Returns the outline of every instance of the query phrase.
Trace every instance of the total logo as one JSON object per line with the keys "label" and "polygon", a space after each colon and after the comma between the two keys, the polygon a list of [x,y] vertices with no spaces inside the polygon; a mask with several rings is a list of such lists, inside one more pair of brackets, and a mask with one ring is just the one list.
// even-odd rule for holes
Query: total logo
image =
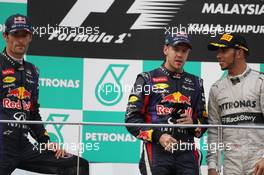
{"label": "total logo", "polygon": [[[16,78],[11,76],[8,76],[4,78],[3,81],[5,83],[12,83],[17,80],[16,79]],[[6,72],[5,71],[5,73],[6,73]]]}
{"label": "total logo", "polygon": [[164,103],[166,102],[175,103],[184,103],[190,105],[191,105],[191,101],[190,97],[187,97],[178,91],[176,92],[175,92],[171,94],[164,97],[163,96],[163,100],[160,102]]}

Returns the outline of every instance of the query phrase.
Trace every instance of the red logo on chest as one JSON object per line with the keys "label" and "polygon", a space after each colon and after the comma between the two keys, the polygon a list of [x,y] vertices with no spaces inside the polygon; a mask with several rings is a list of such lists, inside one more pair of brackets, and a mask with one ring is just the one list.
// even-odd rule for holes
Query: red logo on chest
{"label": "red logo on chest", "polygon": [[161,76],[163,77],[158,77],[152,78],[152,82],[155,83],[167,82],[168,80],[169,79],[165,76]]}
{"label": "red logo on chest", "polygon": [[10,69],[2,70],[2,75],[4,76],[12,74],[14,74],[14,69],[12,68],[8,68]]}

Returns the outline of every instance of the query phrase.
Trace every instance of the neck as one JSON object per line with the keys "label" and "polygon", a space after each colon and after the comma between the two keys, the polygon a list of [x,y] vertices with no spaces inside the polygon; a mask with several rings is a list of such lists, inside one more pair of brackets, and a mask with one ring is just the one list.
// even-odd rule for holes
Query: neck
{"label": "neck", "polygon": [[246,70],[247,66],[245,62],[244,62],[240,64],[235,66],[228,70],[228,74],[231,76],[236,76],[241,74]]}

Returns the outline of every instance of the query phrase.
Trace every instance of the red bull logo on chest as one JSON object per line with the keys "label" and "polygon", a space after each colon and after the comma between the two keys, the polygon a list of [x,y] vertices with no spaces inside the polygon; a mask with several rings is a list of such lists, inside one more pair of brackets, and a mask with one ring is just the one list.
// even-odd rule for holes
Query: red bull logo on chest
{"label": "red bull logo on chest", "polygon": [[163,100],[161,101],[162,103],[166,102],[177,103],[184,103],[190,105],[191,105],[191,101],[190,97],[187,97],[178,91],[176,92],[175,92],[164,97],[163,96]]}

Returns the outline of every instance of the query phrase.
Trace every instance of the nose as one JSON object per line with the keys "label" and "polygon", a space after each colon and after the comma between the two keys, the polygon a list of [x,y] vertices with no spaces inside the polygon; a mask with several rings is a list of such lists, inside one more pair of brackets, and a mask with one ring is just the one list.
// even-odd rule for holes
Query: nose
{"label": "nose", "polygon": [[17,39],[19,42],[23,42],[25,39],[26,38],[19,36],[21,37],[17,37]]}
{"label": "nose", "polygon": [[176,51],[176,56],[182,58],[183,56],[183,52],[181,51]]}

